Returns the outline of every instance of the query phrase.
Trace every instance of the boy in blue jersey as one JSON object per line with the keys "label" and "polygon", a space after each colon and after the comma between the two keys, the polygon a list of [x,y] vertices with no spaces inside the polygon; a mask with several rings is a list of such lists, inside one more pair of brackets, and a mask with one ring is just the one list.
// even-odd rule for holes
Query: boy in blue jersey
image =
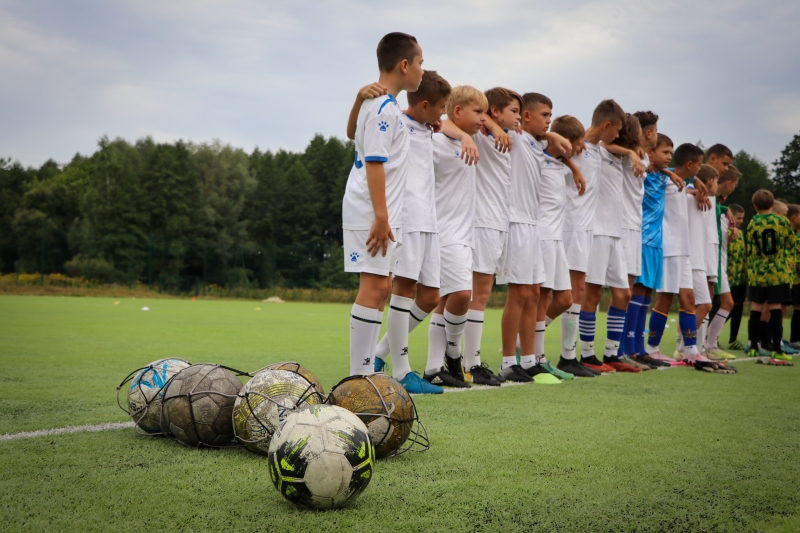
{"label": "boy in blue jersey", "polygon": [[406,183],[409,136],[394,96],[403,90],[416,91],[422,80],[422,50],[413,36],[397,32],[385,35],[378,45],[379,84],[387,89],[388,94],[368,101],[358,100],[355,139],[356,156],[347,181],[342,210],[345,271],[360,273],[360,285],[350,316],[350,375],[374,373],[373,361],[389,285],[389,276],[395,261],[396,235],[400,235],[402,223],[402,209]]}

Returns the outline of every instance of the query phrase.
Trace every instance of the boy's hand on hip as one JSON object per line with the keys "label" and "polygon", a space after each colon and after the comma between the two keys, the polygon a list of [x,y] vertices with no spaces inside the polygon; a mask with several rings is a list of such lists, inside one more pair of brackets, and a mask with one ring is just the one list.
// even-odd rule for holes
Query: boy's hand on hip
{"label": "boy's hand on hip", "polygon": [[389,242],[396,242],[395,238],[388,222],[388,220],[379,220],[377,217],[373,222],[366,244],[368,247],[367,251],[374,257],[382,248],[382,255],[385,256],[388,250]]}

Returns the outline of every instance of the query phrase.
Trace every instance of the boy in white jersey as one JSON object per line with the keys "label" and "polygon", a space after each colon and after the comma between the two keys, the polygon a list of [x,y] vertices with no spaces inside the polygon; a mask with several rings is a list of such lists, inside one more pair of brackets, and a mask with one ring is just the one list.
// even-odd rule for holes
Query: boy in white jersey
{"label": "boy in white jersey", "polygon": [[359,106],[355,139],[355,160],[347,181],[342,210],[345,272],[360,272],[359,290],[351,312],[350,325],[350,375],[374,372],[373,359],[380,329],[387,292],[389,275],[394,263],[395,234],[399,234],[402,221],[402,208],[406,179],[409,138],[394,96],[403,90],[416,91],[422,79],[422,51],[415,38],[407,34],[397,32],[385,35],[377,47],[378,66],[380,71],[379,83],[388,89],[389,94],[363,103],[356,101]]}
{"label": "boy in white jersey", "polygon": [[[594,161],[586,167],[589,173],[594,172],[594,201],[589,255],[582,259],[585,266],[582,273],[578,267],[584,266],[577,264],[569,269],[580,273],[579,282],[585,282],[581,302],[579,323],[581,343],[581,362],[584,372],[639,372],[640,370],[622,361],[617,354],[621,340],[630,293],[619,224],[619,214],[622,210],[622,164],[620,159],[596,144],[601,141],[605,144],[612,144],[627,122],[625,113],[614,100],[605,100],[598,105],[592,117],[592,126],[586,133],[587,146],[584,155],[590,151],[589,143],[595,144],[592,150]],[[606,343],[603,361],[598,360],[594,352],[594,339],[597,307],[604,285],[611,287],[611,306],[608,311]],[[562,354],[562,361],[567,365],[571,364],[566,354]],[[588,195],[591,186],[584,170]],[[581,286],[572,283],[573,294]],[[580,229],[572,226],[572,236],[576,237],[574,230]],[[571,244],[579,242],[573,238]]]}
{"label": "boy in white jersey", "polygon": [[[535,366],[534,341],[539,295],[539,284],[545,279],[541,256],[537,223],[538,197],[538,186],[544,155],[545,144],[556,137],[563,142],[562,137],[548,133],[552,112],[552,101],[545,96],[537,93],[527,93],[522,97],[521,134],[510,131],[513,142],[511,153],[511,186],[509,206],[509,221],[508,242],[502,275],[497,278],[497,283],[508,283],[508,294],[502,318],[503,358],[499,375],[509,381],[530,382],[534,379],[526,373],[525,369]],[[520,364],[516,359],[516,346],[518,335],[521,349]]]}
{"label": "boy in white jersey", "polygon": [[[469,373],[473,383],[498,386],[504,378],[494,375],[486,364],[481,362],[480,351],[484,314],[496,275],[501,275],[505,259],[509,218],[508,210],[511,174],[511,156],[508,150],[497,142],[495,135],[479,133],[472,137],[482,158],[476,168],[475,246],[473,260],[473,288],[464,335],[464,370]],[[506,132],[515,128],[521,119],[522,97],[516,92],[497,86],[485,92],[488,102],[489,116],[496,127]]]}
{"label": "boy in white jersey", "polygon": [[[541,254],[545,272],[545,281],[541,283],[534,346],[537,364],[524,370],[538,383],[558,383],[558,379],[572,379],[574,375],[557,369],[547,361],[544,352],[546,328],[572,305],[572,297],[569,268],[563,242],[563,224],[566,207],[566,192],[568,183],[574,183],[579,192],[584,186],[580,173],[574,174],[567,164],[570,160],[564,157],[555,157],[549,148],[545,152],[545,157],[539,187],[539,216],[538,221],[540,236]],[[566,115],[555,119],[551,126],[551,131],[560,135],[572,143],[572,154],[579,155],[584,149],[585,129],[577,118]]]}
{"label": "boy in white jersey", "polygon": [[[461,361],[461,339],[466,323],[472,288],[475,202],[475,167],[466,164],[462,157],[462,146],[460,141],[441,133],[433,135],[433,153],[435,184],[436,213],[440,239],[441,271],[440,301],[430,319],[428,361],[423,378],[432,383],[461,387],[470,387],[465,383]],[[461,86],[453,89],[446,108],[448,118],[455,126],[468,135],[475,135],[484,124],[487,105],[486,95],[471,86]]]}
{"label": "boy in white jersey", "polygon": [[[440,118],[444,113],[451,89],[450,84],[434,71],[425,71],[418,90],[407,94],[409,106],[403,115],[409,138],[408,173],[403,206],[401,247],[396,250],[396,262],[393,266],[394,280],[387,322],[387,332],[378,344],[373,365],[376,372],[384,371],[388,354],[392,354],[392,374],[411,394],[442,393],[442,388],[429,383],[411,371],[408,356],[408,336],[428,315],[439,302],[439,239],[436,219],[432,141],[432,134],[441,124]],[[356,131],[356,124],[348,124],[348,135]],[[369,97],[370,86],[361,90]]]}

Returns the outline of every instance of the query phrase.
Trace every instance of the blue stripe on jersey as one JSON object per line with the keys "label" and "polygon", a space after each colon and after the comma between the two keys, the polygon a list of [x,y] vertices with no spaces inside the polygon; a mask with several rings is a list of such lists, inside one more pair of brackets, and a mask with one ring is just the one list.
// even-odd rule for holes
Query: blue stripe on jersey
{"label": "blue stripe on jersey", "polygon": [[387,157],[379,156],[368,156],[364,158],[364,161],[369,162],[387,162],[388,158]]}
{"label": "blue stripe on jersey", "polygon": [[642,243],[655,248],[662,248],[662,238],[663,220],[665,204],[665,193],[667,182],[670,179],[663,173],[656,171],[647,174],[644,181],[644,192],[642,208],[643,215],[642,228]]}
{"label": "blue stripe on jersey", "polygon": [[377,114],[379,115],[384,107],[390,102],[397,104],[395,99],[394,99],[393,95],[389,94],[388,94],[386,99],[381,105],[379,109]]}
{"label": "blue stripe on jersey", "polygon": [[357,169],[361,169],[363,166],[363,162],[359,160],[358,156],[358,152],[356,150],[354,160],[354,164]]}

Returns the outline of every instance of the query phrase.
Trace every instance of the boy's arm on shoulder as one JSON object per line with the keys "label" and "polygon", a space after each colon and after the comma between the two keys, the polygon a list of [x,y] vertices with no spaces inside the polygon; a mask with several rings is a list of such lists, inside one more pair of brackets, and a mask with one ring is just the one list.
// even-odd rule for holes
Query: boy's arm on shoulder
{"label": "boy's arm on shoulder", "polygon": [[662,172],[667,175],[674,184],[678,187],[679,191],[682,191],[685,187],[685,183],[683,179],[672,171],[668,169],[664,169]]}
{"label": "boy's arm on shoulder", "polygon": [[549,143],[554,143],[558,146],[560,151],[566,159],[571,157],[572,149],[572,145],[570,141],[559,134],[551,131],[547,131],[543,137]]}
{"label": "boy's arm on shoulder", "polygon": [[585,193],[586,187],[585,178],[583,177],[581,172],[571,159],[565,157],[563,160],[564,164],[569,168],[573,175],[573,179],[577,188],[579,196],[581,196]]}
{"label": "boy's arm on shoulder", "polygon": [[487,115],[484,124],[484,129],[495,137],[495,148],[502,153],[510,152],[513,143],[511,138],[491,117]]}
{"label": "boy's arm on shoulder", "polygon": [[366,99],[372,99],[387,94],[387,88],[376,82],[363,87],[359,90],[348,119],[347,130],[347,137],[352,140],[354,139],[357,126],[357,121],[361,106]]}
{"label": "boy's arm on shoulder", "polygon": [[442,122],[440,132],[448,136],[461,142],[462,145],[461,158],[467,165],[477,164],[480,159],[478,149],[471,137],[448,119]]}
{"label": "boy's arm on shoulder", "polygon": [[639,178],[643,178],[645,174],[645,170],[641,159],[636,151],[627,149],[613,143],[609,144],[604,143],[603,146],[608,152],[621,157],[630,157],[634,171],[634,175]]}

